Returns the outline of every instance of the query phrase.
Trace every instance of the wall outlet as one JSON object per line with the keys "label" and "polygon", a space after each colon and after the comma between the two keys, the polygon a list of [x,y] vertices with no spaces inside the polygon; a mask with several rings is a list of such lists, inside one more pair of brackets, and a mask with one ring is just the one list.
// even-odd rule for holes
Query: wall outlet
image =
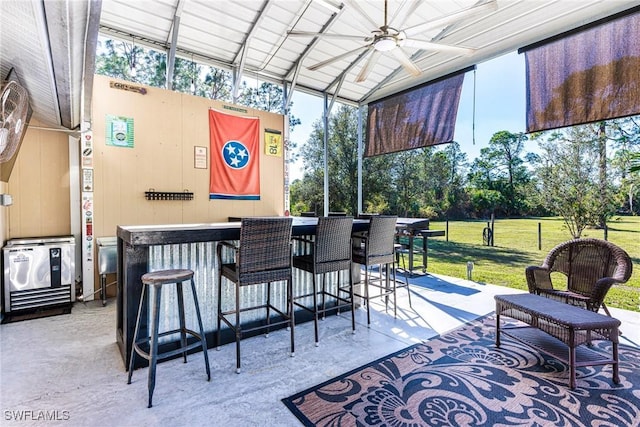
{"label": "wall outlet", "polygon": [[11,206],[13,202],[12,196],[8,194],[0,194],[0,206]]}

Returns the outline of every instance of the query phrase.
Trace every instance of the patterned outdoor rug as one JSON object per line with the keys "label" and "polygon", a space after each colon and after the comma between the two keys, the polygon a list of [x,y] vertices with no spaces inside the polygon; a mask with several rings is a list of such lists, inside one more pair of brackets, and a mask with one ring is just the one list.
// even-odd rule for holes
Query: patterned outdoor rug
{"label": "patterned outdoor rug", "polygon": [[[283,400],[287,407],[307,426],[480,426],[640,426],[640,349],[619,345],[620,385],[613,384],[611,365],[577,368],[577,388],[573,391],[568,388],[568,367],[558,360],[542,355],[502,335],[501,349],[494,346],[495,317],[487,316],[444,335],[395,353]],[[600,340],[593,346],[610,354],[610,342]]]}

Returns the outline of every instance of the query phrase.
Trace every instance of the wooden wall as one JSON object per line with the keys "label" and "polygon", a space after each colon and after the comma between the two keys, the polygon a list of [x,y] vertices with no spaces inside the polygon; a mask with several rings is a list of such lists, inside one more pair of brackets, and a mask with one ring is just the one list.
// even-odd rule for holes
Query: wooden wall
{"label": "wooden wall", "polygon": [[8,212],[8,219],[6,240],[14,238],[69,235],[71,233],[70,216],[69,147],[69,137],[66,133],[34,129],[33,126],[43,126],[32,118],[26,132],[5,192],[13,196],[13,206],[2,208]]}
{"label": "wooden wall", "polygon": [[[110,87],[111,77],[94,76],[92,125],[94,146],[93,236],[98,237],[115,236],[117,225],[200,223],[224,221],[230,216],[282,215],[284,211],[284,158],[264,155],[264,128],[283,131],[284,119],[282,115],[247,109],[246,113],[225,109],[225,103],[146,86],[146,95]],[[0,183],[0,192],[13,195],[13,206],[0,208],[0,237],[3,243],[10,238],[71,235],[69,160],[69,136],[65,133],[28,128],[8,183]],[[260,161],[261,201],[209,200],[210,161],[208,108],[214,108],[224,112],[260,118],[261,138]],[[106,115],[131,117],[134,122],[134,148],[106,146]],[[195,199],[189,201],[147,201],[143,194],[151,188],[160,191],[192,191]],[[207,146],[208,169],[194,169],[194,146]],[[33,119],[30,126],[44,126]],[[99,286],[96,267],[94,283]]]}
{"label": "wooden wall", "polygon": [[[169,224],[178,223],[202,223],[226,221],[229,216],[282,215],[284,211],[283,181],[284,177],[284,158],[264,155],[264,128],[283,130],[284,119],[282,115],[249,109],[244,114],[223,108],[226,104],[208,99],[150,87],[145,95],[120,89],[111,88],[109,83],[117,80],[102,76],[95,76],[93,97],[94,183],[94,217],[93,230],[96,237],[115,236],[117,225]],[[209,200],[210,161],[208,108],[214,108],[224,112],[260,118],[261,138],[260,161],[261,197],[259,201]],[[133,117],[134,127],[134,148],[106,146],[106,115]],[[147,201],[143,194],[152,188],[158,191],[178,191],[189,190],[195,194],[192,201]],[[208,169],[194,169],[194,146],[207,146]]]}

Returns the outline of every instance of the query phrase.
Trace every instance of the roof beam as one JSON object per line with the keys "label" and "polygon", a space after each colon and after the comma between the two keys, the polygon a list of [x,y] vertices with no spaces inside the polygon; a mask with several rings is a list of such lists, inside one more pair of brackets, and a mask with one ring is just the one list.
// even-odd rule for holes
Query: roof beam
{"label": "roof beam", "polygon": [[[255,31],[259,28],[260,23],[266,15],[265,11],[270,4],[270,0],[264,0],[260,10],[257,11],[257,15],[245,37],[241,44],[240,48],[233,59],[232,64],[234,64],[233,77],[233,83],[232,98],[234,102],[236,102],[238,95],[241,82],[244,71],[249,44],[251,39],[254,35]],[[239,58],[239,66],[234,65],[238,63]]]}
{"label": "roof beam", "polygon": [[91,0],[88,4],[88,17],[87,28],[85,36],[84,53],[83,84],[81,101],[82,121],[91,121],[92,115],[92,105],[93,85],[95,70],[97,42],[99,30],[99,26],[102,4],[102,0]]}
{"label": "roof beam", "polygon": [[185,0],[178,0],[176,6],[176,10],[174,14],[171,31],[171,41],[167,40],[167,43],[170,43],[170,47],[167,53],[166,87],[167,89],[171,90],[175,65],[175,58],[177,46],[177,41],[182,11],[184,6]]}
{"label": "roof beam", "polygon": [[319,3],[324,7],[328,8],[334,12],[324,24],[321,29],[318,36],[314,37],[312,41],[307,45],[303,51],[298,57],[293,65],[293,67],[286,72],[284,79],[287,80],[287,78],[293,74],[291,78],[291,89],[285,102],[285,110],[288,109],[295,89],[300,71],[304,60],[321,39],[322,38],[321,34],[326,33],[344,11],[344,3],[337,7],[325,1]]}
{"label": "roof beam", "polygon": [[297,84],[297,81],[302,64],[301,62],[297,62],[296,64],[295,71],[290,83],[291,87],[284,100],[284,111],[288,111],[295,88]]}
{"label": "roof beam", "polygon": [[338,94],[346,77],[346,73],[342,73],[339,81],[337,85],[336,89],[331,97],[331,100],[329,106],[327,110],[328,114],[330,114],[336,99],[337,99]]}
{"label": "roof beam", "polygon": [[[357,56],[334,80],[327,85],[323,92],[329,91],[333,86],[337,85],[341,86],[343,81],[345,77],[366,55],[370,53],[369,48]],[[339,91],[335,91],[336,97]]]}
{"label": "roof beam", "polygon": [[294,73],[298,72],[299,66],[304,60],[321,39],[323,34],[327,32],[330,28],[337,20],[344,10],[344,4],[341,3],[338,12],[333,13],[327,21],[322,27],[320,31],[317,36],[313,38],[311,42],[307,45],[303,51],[298,57],[292,67],[285,73],[284,78],[286,79]]}

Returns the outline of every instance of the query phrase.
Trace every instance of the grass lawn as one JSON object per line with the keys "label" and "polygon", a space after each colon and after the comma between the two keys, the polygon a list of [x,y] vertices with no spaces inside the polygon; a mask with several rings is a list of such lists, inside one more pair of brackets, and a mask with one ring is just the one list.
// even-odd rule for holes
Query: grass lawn
{"label": "grass lawn", "polygon": [[[528,265],[541,265],[548,252],[556,245],[572,238],[561,218],[554,217],[550,218],[501,219],[495,221],[494,232],[494,247],[483,245],[483,230],[487,225],[487,221],[448,221],[448,236],[429,239],[428,272],[463,278],[467,278],[467,262],[471,260],[474,264],[472,279],[477,282],[486,283],[520,289],[527,289],[524,271]],[[608,240],[624,249],[632,258],[634,270],[630,280],[624,285],[612,287],[605,300],[608,306],[640,312],[640,217],[615,217],[609,223]],[[588,229],[583,232],[582,237],[604,238],[604,230]],[[431,221],[430,229],[445,230],[447,224],[443,221]],[[538,223],[541,227],[541,249],[538,249]],[[422,260],[418,254],[413,265],[418,265]]]}

